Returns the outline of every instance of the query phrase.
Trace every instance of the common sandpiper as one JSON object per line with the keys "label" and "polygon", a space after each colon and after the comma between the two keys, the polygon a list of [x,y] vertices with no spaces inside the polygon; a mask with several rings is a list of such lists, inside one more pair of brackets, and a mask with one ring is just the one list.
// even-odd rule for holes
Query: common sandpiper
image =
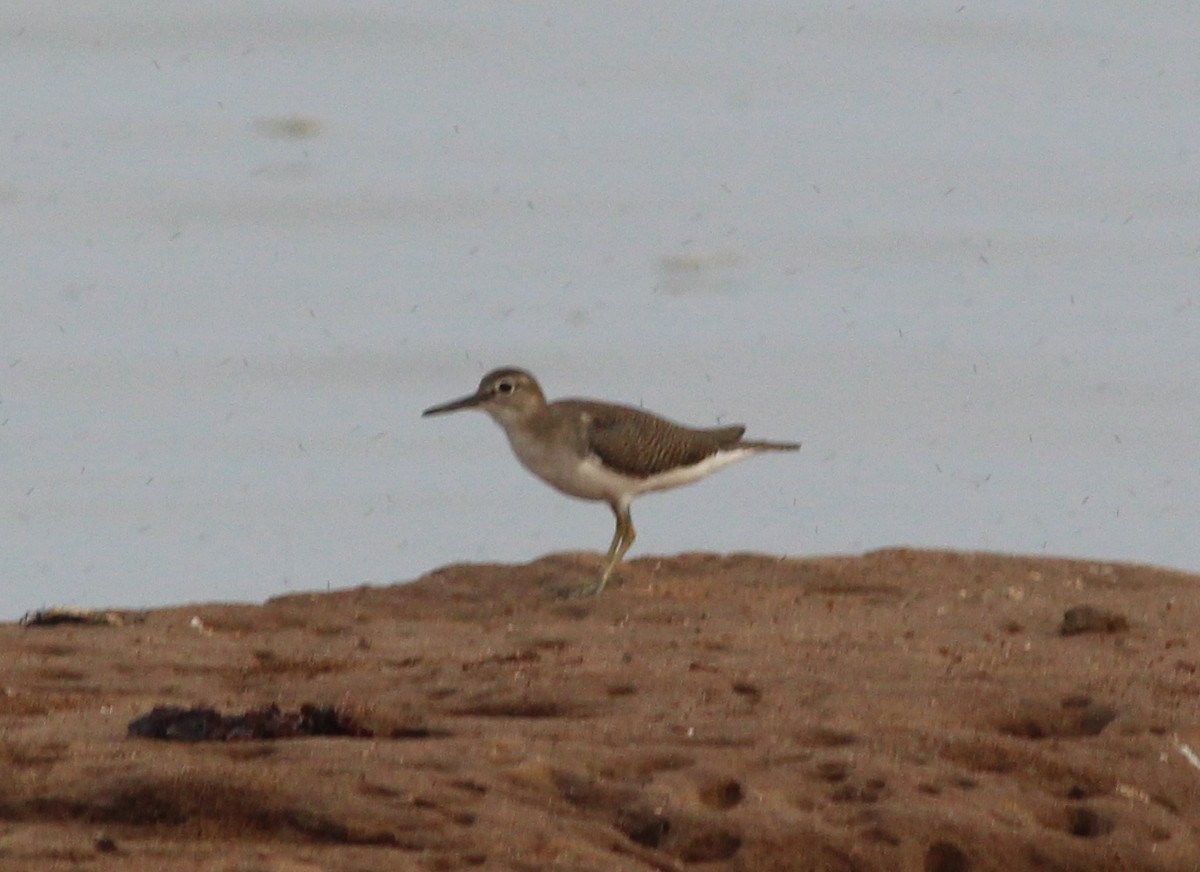
{"label": "common sandpiper", "polygon": [[588,399],[563,399],[548,403],[535,377],[525,370],[505,366],[485,374],[474,394],[426,409],[423,417],[474,408],[486,412],[504,431],[517,458],[525,468],[558,491],[580,499],[607,502],[616,517],[616,528],[598,580],[584,590],[600,593],[637,536],[630,514],[631,500],[644,493],[672,488],[695,482],[736,461],[766,451],[795,451],[799,443],[744,440],[745,426],[737,425],[714,428],[693,428],[677,424],[642,409]]}

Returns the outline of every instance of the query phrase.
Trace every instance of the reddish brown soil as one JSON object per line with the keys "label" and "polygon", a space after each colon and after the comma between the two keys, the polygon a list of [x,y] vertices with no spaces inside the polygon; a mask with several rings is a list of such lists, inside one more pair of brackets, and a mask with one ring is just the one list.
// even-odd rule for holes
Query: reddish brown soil
{"label": "reddish brown soil", "polygon": [[[893,550],[853,558],[785,560],[748,555],[637,559],[600,598],[562,598],[562,592],[588,582],[598,566],[595,555],[556,555],[525,566],[454,566],[404,586],[286,597],[258,606],[201,605],[150,612],[127,626],[0,626],[0,868],[18,870],[381,870],[922,870],[926,871],[1200,870],[1200,578],[1151,568],[1059,560]],[[372,735],[199,742],[129,738],[128,724],[160,705],[211,707],[241,726],[240,713],[274,704],[267,720],[296,728],[303,704],[317,705]]]}

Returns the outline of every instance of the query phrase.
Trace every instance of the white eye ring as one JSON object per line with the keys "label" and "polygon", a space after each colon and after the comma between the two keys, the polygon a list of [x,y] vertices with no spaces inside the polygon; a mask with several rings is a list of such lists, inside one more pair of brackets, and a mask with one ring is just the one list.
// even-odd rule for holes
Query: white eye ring
{"label": "white eye ring", "polygon": [[506,381],[502,381],[497,386],[497,392],[503,394],[509,394],[513,392],[514,386],[512,382]]}

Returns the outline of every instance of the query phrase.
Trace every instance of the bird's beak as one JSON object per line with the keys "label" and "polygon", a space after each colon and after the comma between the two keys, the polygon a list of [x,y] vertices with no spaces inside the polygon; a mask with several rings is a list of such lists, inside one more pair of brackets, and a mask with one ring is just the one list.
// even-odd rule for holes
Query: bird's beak
{"label": "bird's beak", "polygon": [[451,412],[463,409],[473,408],[481,404],[486,398],[482,395],[478,393],[464,397],[439,405],[431,407],[423,411],[422,416],[429,416]]}

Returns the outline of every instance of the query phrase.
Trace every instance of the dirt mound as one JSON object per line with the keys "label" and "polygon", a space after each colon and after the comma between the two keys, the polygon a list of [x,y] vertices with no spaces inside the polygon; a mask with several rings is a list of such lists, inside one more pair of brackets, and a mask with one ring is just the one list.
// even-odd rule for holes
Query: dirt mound
{"label": "dirt mound", "polygon": [[749,555],[646,558],[622,566],[620,582],[596,599],[564,596],[594,576],[596,555],[555,555],[525,566],[450,566],[409,585],[285,597],[260,606],[201,605],[142,613],[135,622],[0,626],[0,772],[0,869],[401,870],[924,870],[928,872],[1200,869],[1200,578],[1151,568],[988,555],[894,550],[853,558],[786,560]]}

